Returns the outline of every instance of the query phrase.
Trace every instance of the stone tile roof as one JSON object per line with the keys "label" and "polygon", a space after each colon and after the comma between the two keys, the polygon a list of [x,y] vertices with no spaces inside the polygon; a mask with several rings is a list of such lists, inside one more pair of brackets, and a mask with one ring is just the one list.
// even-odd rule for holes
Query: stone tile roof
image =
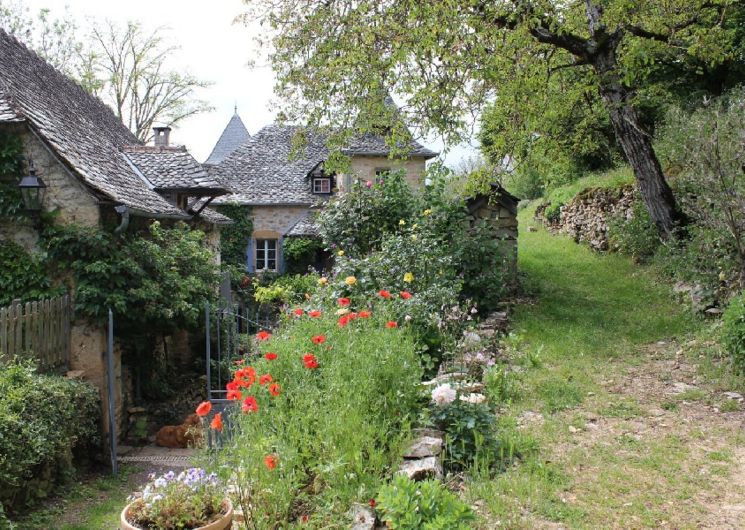
{"label": "stone tile roof", "polygon": [[24,121],[24,119],[16,110],[12,104],[10,98],[0,93],[0,122],[15,122]]}
{"label": "stone tile roof", "polygon": [[181,146],[166,147],[158,146],[138,146],[125,146],[124,151],[126,156],[152,185],[155,190],[181,190],[188,189],[217,194],[224,194],[228,192],[221,182],[213,175],[208,174],[207,170],[195,160],[185,147]]}
{"label": "stone tile roof", "polygon": [[235,114],[231,118],[214,147],[205,164],[214,165],[219,164],[239,147],[249,139],[250,135],[241,119],[238,115],[236,110]]}
{"label": "stone tile roof", "polygon": [[291,126],[270,125],[263,128],[217,166],[218,177],[233,190],[235,194],[217,199],[221,203],[235,202],[248,205],[310,205],[318,201],[320,197],[312,193],[307,176],[313,168],[328,157],[325,139],[322,135],[308,135],[304,146],[293,150],[295,133],[302,133],[303,129]]}
{"label": "stone tile roof", "polygon": [[[0,92],[12,96],[14,115],[9,118],[16,122],[20,116],[27,120],[32,130],[50,146],[63,163],[79,175],[81,179],[96,195],[130,207],[134,213],[163,217],[190,218],[187,214],[168,202],[149,187],[121,154],[121,148],[139,142],[103,102],[87,93],[79,86],[0,28]],[[7,96],[3,100],[2,121],[7,121]]]}
{"label": "stone tile roof", "polygon": [[198,219],[201,218],[210,223],[224,225],[228,225],[233,223],[232,219],[222,214],[211,208],[205,207],[196,218]]}
{"label": "stone tile roof", "polygon": [[[390,152],[389,146],[387,145],[383,136],[368,133],[351,140],[346,148],[342,149],[342,153],[349,155],[354,155],[361,156],[365,155],[374,156],[388,156]],[[440,154],[423,146],[413,139],[406,149],[408,156],[415,157],[421,157],[428,159],[436,157]]]}
{"label": "stone tile roof", "polygon": [[315,220],[315,214],[309,211],[302,214],[284,235],[288,237],[319,237],[320,235]]}
{"label": "stone tile roof", "polygon": [[[307,175],[329,156],[325,135],[296,126],[282,126],[273,124],[263,128],[216,166],[210,166],[218,178],[234,191],[233,195],[217,200],[222,203],[233,202],[249,205],[310,205],[328,199],[312,193]],[[372,135],[365,135],[352,142],[343,152],[350,155],[388,156],[390,152],[383,137]],[[410,155],[431,158],[438,154],[413,141]],[[304,137],[304,146],[294,148],[296,135]]]}

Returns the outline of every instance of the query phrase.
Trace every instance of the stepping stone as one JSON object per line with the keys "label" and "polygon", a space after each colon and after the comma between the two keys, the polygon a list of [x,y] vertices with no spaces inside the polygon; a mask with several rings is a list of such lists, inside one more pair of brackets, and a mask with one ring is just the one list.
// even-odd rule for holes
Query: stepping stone
{"label": "stepping stone", "polygon": [[403,459],[417,459],[439,455],[442,451],[443,442],[442,438],[436,437],[425,436],[414,441],[410,447],[404,452]]}
{"label": "stepping stone", "polygon": [[351,530],[375,530],[376,526],[376,519],[375,515],[371,509],[360,504],[354,504],[350,510],[349,514],[352,521],[352,525]]}
{"label": "stepping stone", "polygon": [[399,469],[398,473],[402,474],[415,481],[420,481],[428,479],[441,479],[443,476],[443,468],[438,458],[434,457],[428,457],[418,460],[408,460],[403,463]]}

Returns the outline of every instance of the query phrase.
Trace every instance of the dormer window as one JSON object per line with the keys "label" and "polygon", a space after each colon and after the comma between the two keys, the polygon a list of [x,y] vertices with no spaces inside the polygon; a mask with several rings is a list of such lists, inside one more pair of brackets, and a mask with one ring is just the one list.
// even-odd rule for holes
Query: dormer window
{"label": "dormer window", "polygon": [[314,177],[312,181],[313,183],[313,194],[331,194],[331,178],[327,177]]}

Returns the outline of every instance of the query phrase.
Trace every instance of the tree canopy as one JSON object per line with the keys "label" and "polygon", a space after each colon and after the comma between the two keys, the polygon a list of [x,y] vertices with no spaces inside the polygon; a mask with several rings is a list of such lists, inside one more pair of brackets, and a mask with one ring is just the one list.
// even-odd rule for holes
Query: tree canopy
{"label": "tree canopy", "polygon": [[[393,117],[384,104],[389,92],[403,99],[400,116],[420,134],[438,133],[450,144],[461,140],[477,115],[492,101],[502,108],[503,125],[518,126],[520,143],[516,135],[492,136],[493,151],[507,151],[534,135],[531,124],[548,112],[557,114],[558,123],[565,123],[568,113],[577,132],[576,143],[584,144],[604,122],[595,118],[605,112],[614,137],[635,171],[642,196],[661,233],[670,235],[675,225],[684,222],[652,148],[650,136],[638,111],[637,88],[659,71],[655,61],[664,57],[667,65],[681,61],[719,71],[724,85],[742,60],[741,28],[734,22],[743,10],[735,0],[687,0],[653,1],[603,0],[536,1],[516,0],[323,0],[299,3],[289,0],[245,0],[249,8],[242,18],[261,23],[286,117],[313,126],[332,125],[350,134],[377,130]],[[564,108],[545,107],[556,99],[544,98],[547,86],[566,97]],[[406,134],[402,127],[392,127],[389,136],[392,146]],[[586,110],[580,115],[565,112],[582,102]]]}

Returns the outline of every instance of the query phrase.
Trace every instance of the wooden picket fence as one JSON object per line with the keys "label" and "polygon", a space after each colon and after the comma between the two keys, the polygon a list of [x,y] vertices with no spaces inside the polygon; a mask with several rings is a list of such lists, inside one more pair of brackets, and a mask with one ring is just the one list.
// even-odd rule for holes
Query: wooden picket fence
{"label": "wooden picket fence", "polygon": [[56,298],[24,303],[16,299],[10,306],[0,308],[0,356],[10,357],[15,356],[32,358],[36,360],[40,370],[45,371],[64,370],[68,368],[70,352],[70,334],[72,314],[72,307],[69,295],[65,295]]}

